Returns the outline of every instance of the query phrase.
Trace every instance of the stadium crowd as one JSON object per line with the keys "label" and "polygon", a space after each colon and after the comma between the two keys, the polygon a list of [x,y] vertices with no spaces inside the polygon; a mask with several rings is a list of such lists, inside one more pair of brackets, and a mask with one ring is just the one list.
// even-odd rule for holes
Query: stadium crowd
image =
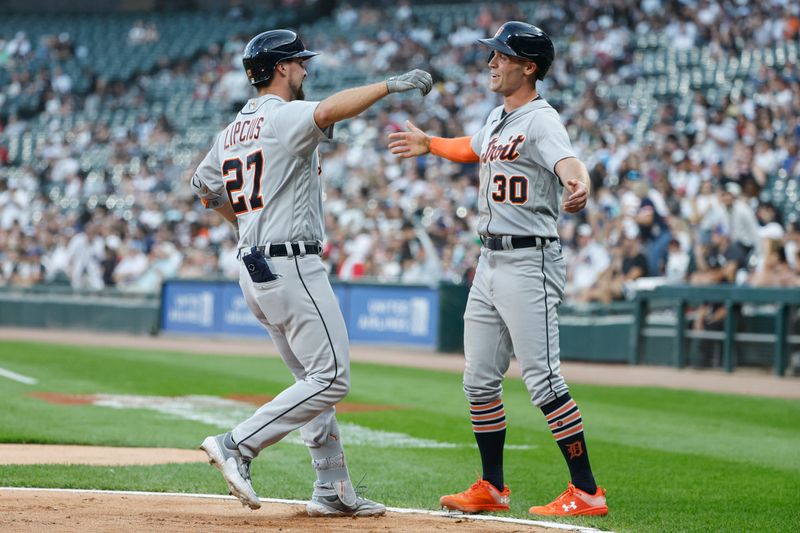
{"label": "stadium crowd", "polygon": [[[683,89],[692,103],[688,120],[682,119],[675,98],[625,101],[596,89],[601,84],[631,86],[643,75],[637,54],[637,41],[658,34],[676,50],[704,50],[721,64],[750,50],[798,40],[798,4],[780,0],[752,3],[729,0],[643,1],[636,8],[623,1],[585,3],[576,10],[567,0],[557,0],[540,7],[533,21],[514,4],[476,6],[474,20],[449,33],[415,15],[416,5],[405,3],[389,8],[339,6],[331,18],[300,30],[308,47],[322,53],[309,63],[307,86],[313,90],[316,76],[349,70],[373,77],[417,67],[430,69],[437,83],[429,97],[386,99],[377,110],[343,124],[322,154],[328,234],[323,255],[338,279],[433,284],[443,280],[468,284],[477,262],[477,168],[428,157],[401,162],[388,154],[386,136],[409,120],[433,135],[454,136],[473,134],[500,99],[488,90],[485,50],[474,43],[510,19],[528,20],[550,32],[557,42],[556,61],[539,91],[560,111],[578,155],[589,168],[593,184],[590,204],[582,214],[560,218],[560,234],[568,265],[568,296],[574,301],[610,301],[631,295],[641,277],[673,282],[800,286],[800,225],[793,207],[768,194],[776,175],[788,183],[781,194],[796,196],[800,173],[800,71],[792,59],[777,69],[765,64],[719,98],[709,98],[703,90]],[[86,52],[65,33],[31,42],[23,32],[0,36],[0,68],[9,71],[11,82],[0,88],[0,101],[25,95],[35,102],[36,115],[48,117],[48,139],[32,160],[11,174],[7,139],[31,128],[29,116],[0,116],[0,284],[70,283],[74,288],[156,291],[163,279],[173,277],[237,277],[236,247],[228,227],[194,200],[186,184],[212,139],[189,138],[180,116],[141,114],[132,127],[66,120],[75,110],[144,109],[154,84],[192,87],[184,98],[226,110],[227,121],[251,94],[239,58],[249,35],[234,35],[226,43],[215,43],[193,61],[161,61],[157,69],[125,82],[111,82],[87,68],[78,81],[63,71],[33,67],[48,58],[69,58]],[[129,35],[130,47],[165,38],[155,26],[138,20]],[[78,163],[82,152],[104,148],[104,168],[86,169]],[[194,160],[181,164],[166,147],[191,141]],[[325,24],[337,26],[338,32],[321,31]],[[642,132],[640,118],[652,115]]]}

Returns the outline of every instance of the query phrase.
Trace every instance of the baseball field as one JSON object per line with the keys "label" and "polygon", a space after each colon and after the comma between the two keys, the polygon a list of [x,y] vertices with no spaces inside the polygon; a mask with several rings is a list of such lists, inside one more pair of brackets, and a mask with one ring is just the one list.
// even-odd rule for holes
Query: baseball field
{"label": "baseball field", "polygon": [[[26,447],[0,446],[0,486],[212,494],[227,494],[223,479],[194,451],[204,436],[225,431],[291,382],[290,374],[278,358],[11,341],[0,341],[0,389],[4,401],[0,414],[0,442],[9,444],[72,445],[139,448],[152,459],[142,461],[135,450],[123,450],[115,462],[99,459],[108,448],[28,447],[35,460],[16,461],[11,451]],[[643,387],[572,384],[571,389],[585,419],[590,455],[598,481],[607,491],[610,513],[607,517],[561,520],[563,524],[614,531],[797,531],[800,527],[800,400]],[[351,392],[338,414],[353,479],[368,487],[367,496],[395,507],[437,510],[441,494],[463,490],[474,481],[481,466],[467,417],[459,372],[353,362]],[[509,424],[505,479],[512,491],[511,512],[502,516],[530,519],[528,506],[547,502],[566,487],[566,468],[539,411],[532,408],[519,379],[506,380],[505,401]],[[292,436],[263,452],[253,465],[253,486],[261,497],[301,500],[309,498],[313,476],[308,453],[297,436]],[[39,525],[18,500],[20,492],[0,490],[0,530],[32,531]],[[264,530],[258,514],[225,500],[225,522],[201,522],[196,530],[241,527]],[[390,524],[403,516],[392,513],[381,519],[321,522],[317,529],[403,530]],[[462,530],[490,530],[513,524],[463,522]],[[150,504],[152,513],[182,509],[168,499]],[[67,461],[62,455],[72,449],[89,450],[87,461]],[[98,494],[73,506],[61,499],[66,514],[101,498]],[[436,521],[453,523],[435,516],[427,525],[408,525],[408,530],[437,529]],[[292,530],[292,517],[303,518],[297,507],[289,513],[283,530]],[[179,530],[166,522],[165,530]],[[515,524],[517,532],[529,526]]]}

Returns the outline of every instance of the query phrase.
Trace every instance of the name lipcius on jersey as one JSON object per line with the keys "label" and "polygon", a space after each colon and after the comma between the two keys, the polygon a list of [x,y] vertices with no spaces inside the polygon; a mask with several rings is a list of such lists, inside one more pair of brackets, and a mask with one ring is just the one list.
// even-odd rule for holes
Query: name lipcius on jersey
{"label": "name lipcius on jersey", "polygon": [[224,148],[226,150],[235,144],[258,138],[260,134],[262,125],[264,121],[264,117],[260,117],[256,120],[252,120],[236,121],[226,129]]}

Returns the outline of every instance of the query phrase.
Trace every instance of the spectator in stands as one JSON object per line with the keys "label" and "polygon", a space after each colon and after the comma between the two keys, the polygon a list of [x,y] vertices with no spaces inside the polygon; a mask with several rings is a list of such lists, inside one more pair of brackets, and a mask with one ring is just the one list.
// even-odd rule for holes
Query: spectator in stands
{"label": "spectator in stands", "polygon": [[[796,37],[796,6],[775,10],[766,4],[701,0],[695,9],[654,1],[618,9],[595,3],[576,9],[567,0],[555,0],[536,12],[543,24],[575,29],[566,39],[565,61],[554,65],[549,98],[575,136],[575,150],[591,156],[593,197],[586,214],[599,242],[614,242],[614,232],[625,216],[640,219],[651,274],[675,274],[685,258],[665,235],[660,249],[654,238],[660,214],[683,249],[710,237],[712,227],[727,225],[733,237],[762,257],[752,206],[760,189],[770,190],[775,202],[789,195],[789,184],[800,175],[799,133],[800,81],[792,50],[797,42],[785,39],[775,28],[785,28]],[[64,243],[83,231],[74,211],[84,209],[92,198],[110,213],[89,213],[88,220],[103,227],[120,225],[123,244],[149,250],[150,242],[164,240],[176,243],[190,271],[226,272],[218,257],[228,242],[226,233],[186,201],[181,170],[208,144],[210,132],[197,128],[197,115],[224,117],[238,99],[236,77],[227,75],[229,65],[240,60],[243,32],[257,14],[246,15],[237,0],[221,23],[232,28],[226,42],[206,44],[190,62],[185,55],[165,57],[154,68],[115,48],[114,58],[136,74],[121,81],[104,78],[114,73],[92,71],[107,52],[82,41],[87,33],[65,34],[59,26],[33,41],[24,33],[0,35],[0,120],[5,122],[0,151],[8,149],[8,165],[0,167],[0,256],[27,257],[36,247],[20,235],[53,234],[42,255],[48,281],[63,269]],[[327,256],[333,268],[355,260],[343,246],[366,235],[374,243],[362,267],[386,280],[401,280],[404,266],[419,272],[421,254],[409,254],[408,240],[397,238],[406,219],[430,236],[433,250],[425,249],[426,265],[438,257],[441,277],[469,280],[479,246],[475,241],[473,212],[478,195],[475,168],[421,159],[415,164],[386,160],[380,136],[402,124],[409,115],[407,101],[388,102],[363,121],[347,121],[336,132],[358,149],[347,152],[332,146],[322,150],[329,206]],[[308,79],[313,89],[326,92],[343,76],[367,77],[376,60],[399,70],[429,61],[452,81],[435,87],[422,128],[447,136],[470,135],[496,103],[480,77],[485,60],[471,43],[502,21],[526,16],[518,5],[461,5],[476,22],[443,34],[441,16],[421,13],[425,5],[405,3],[388,7],[341,5],[334,16],[308,29],[315,46],[328,52]],[[688,46],[682,70],[690,80],[688,93],[662,98],[669,76],[654,60],[676,60],[675,48],[666,45],[665,34],[674,35],[678,46]],[[694,57],[709,57],[725,77],[735,58],[741,91],[729,91],[727,83],[709,90],[694,87],[694,75],[705,73]],[[767,209],[759,209],[762,230],[774,222],[785,227],[787,264],[798,269],[796,232],[782,222],[793,220],[793,205],[787,202],[787,212],[766,223]],[[130,27],[131,48],[153,41],[153,20],[164,30],[156,13]],[[111,235],[102,234],[92,283],[83,278],[83,286],[102,287]],[[633,191],[636,181],[653,184],[646,193],[652,209]],[[197,101],[180,90],[183,85],[201,88]],[[570,273],[581,255],[579,249],[567,259]],[[324,30],[333,26],[343,27],[346,39]],[[676,218],[687,219],[689,228],[677,228]],[[655,83],[639,87],[642,73]],[[161,41],[180,39],[165,32]],[[721,207],[730,189],[730,206]],[[154,237],[163,226],[167,236]],[[771,189],[773,181],[787,187]],[[72,66],[84,68],[77,77]]]}
{"label": "spectator in stands", "polygon": [[[187,254],[175,275],[179,278],[200,279],[213,277],[217,271],[217,262],[213,256],[203,250],[197,249],[190,249]],[[237,253],[235,250],[231,250],[235,259]],[[222,261],[222,256],[218,259]]]}
{"label": "spectator in stands", "polygon": [[720,201],[723,208],[723,219],[717,223],[729,229],[730,240],[741,247],[748,255],[758,244],[759,239],[758,228],[758,222],[753,211],[741,197],[742,191],[741,186],[734,182],[728,182],[724,187],[720,195]]}
{"label": "spectator in stands", "polygon": [[20,260],[20,253],[15,249],[9,249],[0,256],[0,284],[5,285],[13,283],[13,279]]}
{"label": "spectator in stands", "polygon": [[694,250],[695,270],[690,277],[691,283],[699,285],[732,284],[736,282],[737,273],[739,269],[745,266],[748,253],[739,243],[733,242],[727,227],[723,225],[718,225],[711,231],[711,242],[707,244],[698,243]]}
{"label": "spectator in stands", "polygon": [[624,299],[626,293],[629,289],[629,284],[646,275],[648,266],[646,257],[641,251],[640,239],[637,226],[630,224],[622,232],[621,246],[613,248],[611,266],[602,273],[593,287],[585,291],[578,301],[587,302],[597,301],[603,303],[609,303],[614,300]]}
{"label": "spectator in stands", "polygon": [[691,257],[676,238],[672,238],[669,244],[668,253],[665,269],[665,274],[666,280],[670,283],[683,283],[686,279]]}
{"label": "spectator in stands", "polygon": [[648,267],[645,276],[659,276],[663,271],[663,264],[666,260],[667,250],[672,237],[666,217],[668,216],[663,198],[659,192],[640,180],[634,184],[634,191],[640,202],[635,214],[635,218],[644,247]]}
{"label": "spectator in stands", "polygon": [[160,35],[156,26],[154,22],[150,22],[146,24],[144,31],[144,42],[152,44],[159,41]]}
{"label": "spectator in stands", "polygon": [[105,245],[95,225],[89,222],[83,230],[75,234],[71,239],[68,246],[70,257],[70,270],[69,274],[72,288],[82,290],[99,290],[103,288],[103,278],[100,264],[105,252]]}
{"label": "spectator in stands", "polygon": [[779,162],[779,152],[772,149],[770,142],[765,139],[760,139],[755,146],[755,151],[753,156],[752,173],[755,179],[762,187],[766,185],[770,176],[775,174],[778,168]]}
{"label": "spectator in stands", "polygon": [[756,211],[756,219],[761,229],[772,223],[778,224],[778,226],[783,226],[780,213],[772,202],[763,201],[758,204]]}
{"label": "spectator in stands", "polygon": [[[137,292],[157,292],[161,286],[162,282],[166,279],[177,277],[183,258],[183,256],[171,242],[162,241],[157,243],[152,246],[149,256],[149,264],[147,270],[139,277],[131,288]],[[212,267],[214,266],[213,258],[210,258]]]}
{"label": "spectator in stands", "polygon": [[783,244],[780,240],[769,240],[765,250],[765,255],[753,274],[749,278],[749,284],[756,287],[778,286],[781,287],[795,287],[800,286],[800,279],[788,264]]}
{"label": "spectator in stands", "polygon": [[794,272],[800,275],[800,222],[796,221],[788,223],[785,235],[785,254],[787,262]]}
{"label": "spectator in stands", "polygon": [[125,290],[134,287],[138,279],[146,272],[149,265],[148,257],[136,246],[131,243],[122,246],[120,250],[120,258],[112,274],[114,284],[117,288]]}
{"label": "spectator in stands", "polygon": [[225,70],[214,89],[212,94],[221,99],[224,103],[238,111],[251,95],[251,88],[247,78],[242,71],[239,65],[234,66],[229,65],[221,67]]}
{"label": "spectator in stands", "polygon": [[576,231],[576,247],[575,256],[570,262],[570,267],[567,272],[567,279],[566,292],[569,297],[580,297],[582,293],[596,284],[601,274],[607,270],[611,262],[611,258],[607,250],[594,239],[592,227],[587,224],[581,224]]}
{"label": "spectator in stands", "polygon": [[113,275],[119,260],[116,249],[112,246],[106,245],[105,250],[105,254],[100,264],[100,268],[102,272],[102,280],[105,287],[114,287],[115,283]]}
{"label": "spectator in stands", "polygon": [[54,235],[54,243],[49,246],[42,260],[45,270],[45,281],[52,282],[64,281],[69,282],[68,273],[70,269],[70,254],[68,246],[69,242],[69,238],[66,234]]}
{"label": "spectator in stands", "polygon": [[128,33],[128,41],[130,45],[140,45],[145,43],[147,39],[147,31],[143,20],[136,20],[133,26]]}
{"label": "spectator in stands", "polygon": [[796,140],[789,140],[787,146],[786,155],[781,164],[781,170],[784,170],[789,176],[794,177],[800,176],[800,143]]}

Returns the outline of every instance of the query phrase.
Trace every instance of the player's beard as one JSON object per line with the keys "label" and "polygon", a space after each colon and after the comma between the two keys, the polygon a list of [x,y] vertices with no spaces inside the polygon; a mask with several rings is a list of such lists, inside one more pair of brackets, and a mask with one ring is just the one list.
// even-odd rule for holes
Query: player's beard
{"label": "player's beard", "polygon": [[296,88],[290,87],[292,94],[292,100],[303,100],[306,98],[305,97],[302,80],[299,85]]}

